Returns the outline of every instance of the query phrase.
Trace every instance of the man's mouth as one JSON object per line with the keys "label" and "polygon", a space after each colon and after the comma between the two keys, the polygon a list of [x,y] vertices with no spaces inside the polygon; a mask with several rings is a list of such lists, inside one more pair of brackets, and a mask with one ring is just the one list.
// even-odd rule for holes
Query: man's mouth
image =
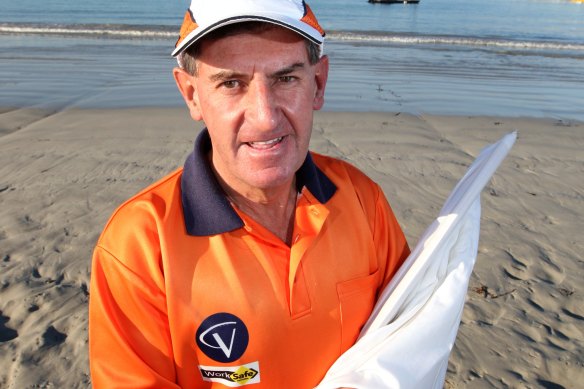
{"label": "man's mouth", "polygon": [[285,137],[279,137],[270,140],[264,141],[247,142],[247,145],[255,149],[262,150],[266,150],[271,148],[281,143],[284,138]]}

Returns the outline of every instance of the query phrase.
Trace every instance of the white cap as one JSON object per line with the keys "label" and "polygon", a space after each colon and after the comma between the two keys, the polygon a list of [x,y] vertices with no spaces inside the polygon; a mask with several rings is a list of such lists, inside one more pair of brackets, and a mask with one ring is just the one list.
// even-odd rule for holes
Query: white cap
{"label": "white cap", "polygon": [[242,22],[256,21],[272,23],[289,29],[318,44],[323,44],[325,32],[319,24],[315,16],[306,2],[302,0],[192,0],[191,4],[186,13],[180,32],[180,37],[171,56],[176,56],[182,52],[202,37],[210,32],[227,25]]}

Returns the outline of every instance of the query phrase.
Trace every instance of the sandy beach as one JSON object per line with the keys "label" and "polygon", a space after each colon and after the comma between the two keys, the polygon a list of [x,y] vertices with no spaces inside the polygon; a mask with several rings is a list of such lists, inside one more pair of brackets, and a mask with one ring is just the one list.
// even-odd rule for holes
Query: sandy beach
{"label": "sandy beach", "polygon": [[[327,112],[316,115],[311,149],[353,162],[382,186],[412,246],[435,216],[448,194],[482,147],[511,131],[518,130],[518,142],[481,196],[483,208],[481,243],[458,336],[450,359],[446,388],[577,388],[584,379],[584,309],[582,283],[584,275],[582,230],[584,226],[584,124],[565,120],[489,117],[411,115],[403,113],[371,113]],[[201,126],[194,125],[183,108],[89,109],[42,110],[0,108],[0,367],[0,388],[89,388],[87,312],[91,256],[96,239],[114,209],[134,193],[182,165]]]}

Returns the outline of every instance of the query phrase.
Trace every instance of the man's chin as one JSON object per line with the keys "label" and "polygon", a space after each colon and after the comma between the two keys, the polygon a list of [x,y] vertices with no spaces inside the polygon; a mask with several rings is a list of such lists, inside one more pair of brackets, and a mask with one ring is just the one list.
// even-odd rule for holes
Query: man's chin
{"label": "man's chin", "polygon": [[267,169],[263,169],[262,171],[255,174],[247,181],[249,185],[258,189],[265,190],[276,189],[293,183],[296,171],[292,172],[288,169],[276,168],[269,168]]}

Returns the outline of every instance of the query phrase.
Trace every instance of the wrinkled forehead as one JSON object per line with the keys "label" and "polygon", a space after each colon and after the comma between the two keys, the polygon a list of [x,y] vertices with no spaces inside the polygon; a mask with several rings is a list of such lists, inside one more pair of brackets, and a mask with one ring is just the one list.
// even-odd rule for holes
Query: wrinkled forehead
{"label": "wrinkled forehead", "polygon": [[309,60],[306,39],[285,29],[275,28],[257,32],[241,32],[203,40],[198,45],[197,54],[194,58],[197,62],[206,64],[214,68],[237,69],[250,71],[250,67],[270,71],[276,71],[296,65],[308,66]]}

